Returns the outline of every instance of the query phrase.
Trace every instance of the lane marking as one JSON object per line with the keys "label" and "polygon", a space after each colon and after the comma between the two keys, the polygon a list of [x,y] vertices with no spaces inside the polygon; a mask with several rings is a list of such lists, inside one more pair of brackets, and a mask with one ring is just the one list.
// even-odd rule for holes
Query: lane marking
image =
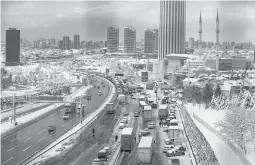
{"label": "lane marking", "polygon": [[18,146],[14,146],[14,147],[8,150],[7,152],[11,151],[12,150]]}
{"label": "lane marking", "polygon": [[83,141],[83,144],[82,142],[80,146],[81,146],[85,143]]}
{"label": "lane marking", "polygon": [[11,158],[1,164],[4,164],[13,159],[13,157],[11,157]]}
{"label": "lane marking", "polygon": [[47,137],[45,136],[38,141],[39,142],[45,138]]}
{"label": "lane marking", "polygon": [[24,141],[25,142],[32,138],[32,137],[29,138]]}
{"label": "lane marking", "polygon": [[10,141],[14,141],[18,139],[20,137],[18,137],[12,140]]}
{"label": "lane marking", "polygon": [[27,147],[27,148],[23,150],[23,152],[30,148],[32,146]]}
{"label": "lane marking", "polygon": [[45,131],[45,129],[41,131],[37,134],[39,134],[44,131]]}

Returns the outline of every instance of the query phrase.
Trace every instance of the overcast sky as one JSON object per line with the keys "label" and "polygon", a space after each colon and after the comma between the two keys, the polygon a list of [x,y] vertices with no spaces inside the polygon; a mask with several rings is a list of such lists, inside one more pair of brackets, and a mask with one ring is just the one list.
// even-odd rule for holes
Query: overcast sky
{"label": "overcast sky", "polygon": [[[126,25],[132,25],[136,28],[137,36],[137,41],[141,41],[144,36],[144,28],[159,28],[159,1],[85,1],[81,2],[51,1],[42,1],[38,2],[34,1],[24,1],[22,2],[1,2],[1,17],[2,21],[1,26],[1,39],[5,41],[5,30],[10,27],[14,27],[21,30],[21,36],[30,40],[34,40],[41,37],[54,37],[59,40],[65,35],[69,35],[73,41],[73,34],[80,34],[82,40],[95,40],[106,40],[106,29],[107,25],[118,25],[120,32],[120,42],[123,42],[124,33],[122,28]],[[219,10],[220,30],[220,42],[225,41],[231,41],[242,42],[250,40],[255,44],[255,1],[250,1],[246,2],[240,1],[211,1],[207,2],[201,1],[187,1],[186,10],[186,41],[189,37],[193,37],[198,41],[199,15],[200,9],[202,13],[203,29],[203,41],[215,41],[216,14],[217,6]]]}

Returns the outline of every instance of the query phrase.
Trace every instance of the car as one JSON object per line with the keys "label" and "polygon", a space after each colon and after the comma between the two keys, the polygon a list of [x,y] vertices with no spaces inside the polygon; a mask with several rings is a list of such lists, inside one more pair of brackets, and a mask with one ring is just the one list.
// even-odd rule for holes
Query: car
{"label": "car", "polygon": [[125,111],[124,116],[128,116],[130,114],[126,112]]}
{"label": "car", "polygon": [[50,133],[54,133],[56,130],[56,126],[55,125],[51,125],[50,127],[49,125],[48,132]]}
{"label": "car", "polygon": [[151,133],[147,130],[141,130],[139,133],[140,138],[142,136],[146,136],[150,134]]}
{"label": "car", "polygon": [[180,151],[185,152],[186,150],[186,148],[181,145],[177,145],[175,148]]}
{"label": "car", "polygon": [[154,103],[150,106],[153,108],[157,108],[159,106],[155,103]]}
{"label": "car", "polygon": [[155,123],[148,123],[148,128],[150,129],[154,129],[155,127]]}
{"label": "car", "polygon": [[136,99],[136,97],[134,96],[132,96],[132,99]]}
{"label": "car", "polygon": [[163,125],[163,132],[168,132],[168,126],[167,125]]}
{"label": "car", "polygon": [[124,123],[120,123],[119,125],[119,129],[124,129],[125,128],[125,124]]}
{"label": "car", "polygon": [[92,161],[92,165],[103,165],[103,161],[99,160],[101,159],[96,158]]}
{"label": "car", "polygon": [[174,148],[174,145],[165,145],[162,150],[164,152],[162,153],[166,153],[169,149],[170,150]]}
{"label": "car", "polygon": [[139,112],[135,112],[134,115],[134,117],[139,117],[140,116]]}
{"label": "car", "polygon": [[174,144],[174,139],[166,138],[168,139],[164,139],[166,140],[164,141],[166,145]]}
{"label": "car", "polygon": [[100,97],[102,94],[102,92],[100,90],[98,94]]}
{"label": "car", "polygon": [[166,152],[166,156],[168,157],[172,157],[185,155],[185,152],[181,151],[178,150],[174,148],[174,149],[169,150]]}
{"label": "car", "polygon": [[67,114],[66,113],[63,117],[63,120],[68,120],[70,116]]}

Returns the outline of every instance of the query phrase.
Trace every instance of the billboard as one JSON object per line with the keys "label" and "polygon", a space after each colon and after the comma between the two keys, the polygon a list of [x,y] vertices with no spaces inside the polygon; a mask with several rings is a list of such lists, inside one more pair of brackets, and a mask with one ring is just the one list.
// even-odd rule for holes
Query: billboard
{"label": "billboard", "polygon": [[106,74],[109,74],[109,68],[106,68],[105,71]]}
{"label": "billboard", "polygon": [[143,82],[147,82],[148,80],[148,72],[141,72],[141,81]]}
{"label": "billboard", "polygon": [[146,84],[146,90],[153,90],[153,83],[148,84],[150,83]]}
{"label": "billboard", "polygon": [[63,97],[57,96],[50,96],[44,95],[46,96],[40,95],[38,98],[39,101],[58,101],[62,102],[63,101]]}

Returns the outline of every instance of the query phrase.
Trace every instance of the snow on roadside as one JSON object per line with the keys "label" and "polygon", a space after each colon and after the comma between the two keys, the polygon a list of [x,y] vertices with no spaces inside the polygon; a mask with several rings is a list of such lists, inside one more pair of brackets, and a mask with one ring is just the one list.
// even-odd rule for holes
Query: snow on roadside
{"label": "snow on roadside", "polygon": [[195,114],[199,117],[201,118],[208,123],[208,124],[216,129],[215,126],[216,123],[224,119],[225,114],[225,110],[216,110],[209,108],[210,109],[205,109],[205,107],[206,106],[197,104],[194,106],[191,104],[193,103],[189,103],[184,105],[187,110],[188,111]]}
{"label": "snow on roadside", "polygon": [[[199,117],[201,118],[211,126],[217,130],[218,131],[221,129],[214,126],[218,122],[223,120],[225,115],[226,110],[216,110],[209,108],[207,109],[206,110],[204,105],[195,104],[197,105],[193,106],[192,103],[190,103],[187,104],[185,104],[185,106],[187,110],[188,111],[195,114]],[[254,165],[255,165],[255,144],[247,144],[246,147],[247,151],[246,156],[250,163],[251,163]]]}

